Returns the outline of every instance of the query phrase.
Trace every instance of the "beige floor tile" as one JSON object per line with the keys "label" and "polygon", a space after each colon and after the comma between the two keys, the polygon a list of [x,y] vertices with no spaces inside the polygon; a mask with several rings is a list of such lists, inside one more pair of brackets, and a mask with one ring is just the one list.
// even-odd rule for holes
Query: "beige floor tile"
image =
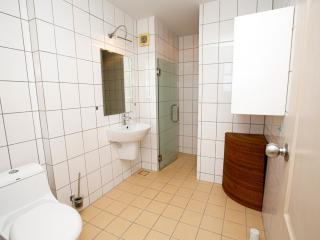
{"label": "beige floor tile", "polygon": [[[125,181],[121,183],[116,187],[116,189],[124,191],[128,191],[130,189],[134,186],[134,184],[128,181]],[[134,182],[136,182],[137,179],[136,178]]]}
{"label": "beige floor tile", "polygon": [[185,181],[182,185],[182,187],[192,190],[195,190],[197,188],[198,184],[196,180],[194,181]]}
{"label": "beige floor tile", "polygon": [[197,226],[199,226],[203,215],[200,213],[199,213],[192,211],[186,210],[183,214],[180,220],[180,221],[191,225],[199,227]]}
{"label": "beige floor tile", "polygon": [[219,218],[222,218],[223,219],[225,215],[225,207],[215,205],[211,204],[207,204],[204,214],[207,215]]}
{"label": "beige floor tile", "polygon": [[102,229],[103,229],[117,216],[112,215],[111,213],[105,212],[101,212],[101,213],[92,219],[90,221],[91,224]]}
{"label": "beige floor tile", "polygon": [[221,219],[209,216],[204,215],[201,222],[200,228],[204,229],[205,230],[219,234],[223,233],[222,232],[223,224],[223,219]]}
{"label": "beige floor tile", "polygon": [[168,183],[168,184],[173,185],[177,187],[180,187],[182,185],[183,181],[182,179],[178,179],[175,178],[171,179]]}
{"label": "beige floor tile", "polygon": [[197,234],[198,228],[182,223],[178,223],[174,232],[173,235],[174,238],[184,240],[193,240],[195,239]]}
{"label": "beige floor tile", "polygon": [[246,214],[243,212],[230,209],[227,208],[225,212],[225,220],[226,220],[240,224],[245,225],[246,223]]}
{"label": "beige floor tile", "polygon": [[210,193],[212,188],[214,184],[213,183],[205,182],[199,182],[197,187],[196,190],[208,193]]}
{"label": "beige floor tile", "polygon": [[106,194],[105,193],[105,197],[110,198],[116,200],[118,200],[121,196],[123,193],[122,189],[121,191],[119,187],[119,186],[115,188],[111,190],[111,191]]}
{"label": "beige floor tile", "polygon": [[90,224],[85,224],[83,228],[80,236],[80,240],[91,240],[95,238],[101,231],[100,229]]}
{"label": "beige floor tile", "polygon": [[199,201],[191,199],[188,204],[186,208],[186,209],[194,211],[199,213],[203,213],[205,209],[206,205],[206,203]]}
{"label": "beige floor tile", "polygon": [[101,210],[92,206],[89,206],[89,207],[81,211],[81,216],[84,221],[89,221],[96,216],[101,212]]}
{"label": "beige floor tile", "polygon": [[172,185],[169,184],[165,185],[165,186],[162,190],[162,191],[167,193],[174,194],[177,192],[178,188],[179,187]]}
{"label": "beige floor tile", "polygon": [[162,213],[165,209],[167,206],[167,204],[156,201],[152,201],[146,208],[146,210],[147,210],[154,213],[158,214],[162,214]]}
{"label": "beige floor tile", "polygon": [[99,199],[92,204],[92,206],[93,206],[100,209],[104,209],[110,205],[114,200],[110,199],[112,198],[103,197]]}
{"label": "beige floor tile", "polygon": [[119,237],[128,229],[131,224],[130,222],[119,217],[118,217],[109,224],[105,230],[106,231],[115,235]]}
{"label": "beige floor tile", "polygon": [[184,209],[171,205],[168,205],[167,207],[162,214],[164,216],[175,220],[179,220],[182,215],[182,214],[184,210]]}
{"label": "beige floor tile", "polygon": [[223,230],[222,235],[228,237],[238,240],[246,240],[246,227],[243,225],[242,225],[228,221],[224,221]]}
{"label": "beige floor tile", "polygon": [[145,240],[169,240],[170,238],[170,236],[168,235],[163,234],[163,233],[158,232],[151,230],[153,231],[150,231]]}
{"label": "beige floor tile", "polygon": [[153,199],[160,202],[166,203],[170,202],[170,201],[173,197],[173,195],[168,193],[163,192],[159,192],[157,196]]}
{"label": "beige floor tile", "polygon": [[152,227],[158,219],[160,215],[156,214],[146,211],[145,211],[134,221],[137,223],[141,225],[145,226],[149,228],[153,228]]}
{"label": "beige floor tile", "polygon": [[156,195],[157,195],[159,191],[158,190],[150,189],[149,188],[145,190],[141,195],[143,197],[150,199],[154,199]]}
{"label": "beige floor tile", "polygon": [[226,208],[238,211],[245,212],[245,207],[240,204],[229,198],[227,198],[227,201]]}
{"label": "beige floor tile", "polygon": [[127,204],[122,203],[118,201],[115,201],[109,205],[105,210],[113,214],[114,215],[119,215],[127,206]]}
{"label": "beige floor tile", "polygon": [[196,240],[221,240],[221,235],[215,233],[200,229],[197,235],[197,236]]}
{"label": "beige floor tile", "polygon": [[207,201],[209,197],[209,193],[199,191],[195,191],[194,193],[193,191],[192,199],[195,200],[201,201],[203,202],[207,202]]}
{"label": "beige floor tile", "polygon": [[145,209],[149,204],[151,201],[150,199],[143,197],[139,197],[135,199],[131,204],[133,206],[137,207],[141,209]]}
{"label": "beige floor tile", "polygon": [[226,196],[221,185],[198,181],[196,177],[196,156],[180,153],[178,159],[160,172],[152,172],[145,176],[135,174],[106,194],[80,213],[85,224],[80,240],[110,240],[114,239],[129,240],[177,240],[181,239],[186,240],[190,239],[205,240],[245,240],[251,227],[259,228],[261,235],[261,240],[265,240],[261,212],[246,208]]}
{"label": "beige floor tile", "polygon": [[156,181],[152,183],[149,187],[156,190],[160,190],[167,184],[163,182],[161,182]]}
{"label": "beige floor tile", "polygon": [[145,187],[139,186],[132,186],[131,188],[127,190],[129,192],[133,194],[140,195],[145,189]]}
{"label": "beige floor tile", "polygon": [[226,197],[218,195],[211,194],[209,197],[208,202],[208,203],[220,206],[224,206],[222,207],[226,206]]}
{"label": "beige floor tile", "polygon": [[188,199],[191,198],[191,197],[193,193],[193,191],[189,189],[185,188],[182,188],[182,187],[178,189],[176,193],[177,196],[183,197]]}
{"label": "beige floor tile", "polygon": [[162,233],[170,235],[172,234],[177,224],[177,221],[167,218],[160,216],[157,222],[156,223],[153,227],[153,229]]}
{"label": "beige floor tile", "polygon": [[246,214],[249,214],[257,216],[262,216],[262,212],[261,211],[253,210],[255,209],[246,208]]}
{"label": "beige floor tile", "polygon": [[214,184],[211,191],[212,194],[218,195],[222,196],[227,197],[223,189],[221,184]]}
{"label": "beige floor tile", "polygon": [[127,231],[126,231],[122,237],[123,239],[128,240],[143,240],[146,236],[149,231],[149,229],[145,227],[136,224],[132,224]]}
{"label": "beige floor tile", "polygon": [[135,183],[143,187],[147,187],[153,182],[151,180],[145,179],[139,178],[141,179],[138,179]]}
{"label": "beige floor tile", "polygon": [[263,231],[264,229],[263,223],[262,216],[249,214],[246,214],[246,221],[247,227],[252,228],[256,228]]}
{"label": "beige floor tile", "polygon": [[119,238],[107,232],[102,231],[95,239],[96,240],[116,240]]}
{"label": "beige floor tile", "polygon": [[125,192],[124,192],[118,200],[119,201],[126,204],[129,204],[134,201],[137,197],[137,196],[131,193]]}
{"label": "beige floor tile", "polygon": [[185,208],[187,205],[189,201],[189,199],[178,196],[175,196],[171,199],[170,204],[181,208]]}
{"label": "beige floor tile", "polygon": [[120,215],[121,217],[126,219],[132,222],[135,221],[137,217],[141,214],[142,210],[138,208],[132,206],[128,206]]}

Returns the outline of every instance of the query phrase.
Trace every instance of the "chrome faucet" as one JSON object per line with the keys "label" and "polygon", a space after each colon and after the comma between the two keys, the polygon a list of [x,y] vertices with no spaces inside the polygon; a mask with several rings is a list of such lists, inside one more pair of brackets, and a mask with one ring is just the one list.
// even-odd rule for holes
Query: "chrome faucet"
{"label": "chrome faucet", "polygon": [[122,125],[128,125],[128,121],[129,122],[131,118],[128,114],[124,113],[123,113],[121,117],[122,121]]}

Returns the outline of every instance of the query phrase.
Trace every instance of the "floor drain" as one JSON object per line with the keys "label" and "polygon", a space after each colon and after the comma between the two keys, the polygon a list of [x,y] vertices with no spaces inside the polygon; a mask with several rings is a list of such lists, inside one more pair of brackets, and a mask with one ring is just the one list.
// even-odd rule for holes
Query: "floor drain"
{"label": "floor drain", "polygon": [[138,172],[138,174],[143,176],[147,176],[150,172],[145,170],[140,170],[142,171]]}

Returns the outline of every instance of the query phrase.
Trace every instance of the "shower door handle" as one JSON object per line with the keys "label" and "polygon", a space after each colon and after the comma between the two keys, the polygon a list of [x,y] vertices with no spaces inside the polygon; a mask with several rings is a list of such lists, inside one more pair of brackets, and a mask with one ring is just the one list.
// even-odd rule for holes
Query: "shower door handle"
{"label": "shower door handle", "polygon": [[[171,121],[175,123],[179,122],[179,108],[177,104],[172,104],[171,107]],[[173,113],[175,106],[177,110],[177,117],[175,121],[173,117]]]}

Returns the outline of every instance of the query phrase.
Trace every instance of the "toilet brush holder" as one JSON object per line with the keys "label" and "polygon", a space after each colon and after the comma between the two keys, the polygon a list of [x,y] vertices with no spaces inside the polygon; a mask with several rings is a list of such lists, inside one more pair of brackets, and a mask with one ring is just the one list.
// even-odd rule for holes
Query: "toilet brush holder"
{"label": "toilet brush holder", "polygon": [[79,171],[78,178],[78,194],[77,196],[73,195],[70,196],[70,201],[72,202],[72,206],[77,209],[79,209],[83,207],[83,198],[80,194],[80,184],[81,174]]}
{"label": "toilet brush holder", "polygon": [[71,197],[71,201],[74,208],[79,209],[83,207],[83,197],[81,196],[76,196],[72,195]]}

